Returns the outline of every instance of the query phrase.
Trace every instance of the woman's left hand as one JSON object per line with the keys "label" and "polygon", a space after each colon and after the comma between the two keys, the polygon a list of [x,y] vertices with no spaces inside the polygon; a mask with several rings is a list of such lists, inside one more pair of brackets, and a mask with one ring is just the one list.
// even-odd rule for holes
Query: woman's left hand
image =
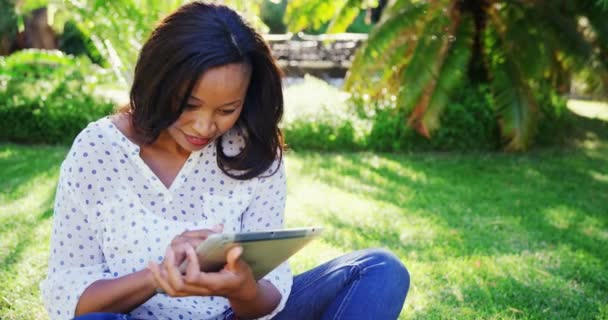
{"label": "woman's left hand", "polygon": [[186,274],[182,275],[178,269],[175,254],[170,245],[167,249],[164,261],[160,265],[150,261],[148,267],[154,276],[157,286],[163,289],[166,294],[173,297],[196,296],[222,296],[230,300],[246,301],[254,299],[258,293],[258,287],[252,271],[248,264],[243,261],[240,257],[243,251],[242,247],[235,247],[229,250],[227,254],[227,262],[223,269],[218,272],[201,272],[199,263],[194,249],[191,245],[187,247],[186,252],[188,261]]}

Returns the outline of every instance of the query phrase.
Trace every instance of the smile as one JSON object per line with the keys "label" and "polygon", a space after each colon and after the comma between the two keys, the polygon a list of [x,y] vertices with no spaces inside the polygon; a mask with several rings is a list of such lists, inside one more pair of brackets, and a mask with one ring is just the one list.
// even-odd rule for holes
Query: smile
{"label": "smile", "polygon": [[197,146],[203,146],[207,144],[211,139],[209,138],[203,138],[189,135],[184,133],[186,140],[191,144]]}

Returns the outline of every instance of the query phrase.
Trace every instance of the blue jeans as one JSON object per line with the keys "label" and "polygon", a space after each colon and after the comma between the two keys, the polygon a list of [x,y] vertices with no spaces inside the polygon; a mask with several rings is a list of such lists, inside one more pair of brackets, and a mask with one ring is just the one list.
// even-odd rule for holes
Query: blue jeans
{"label": "blue jeans", "polygon": [[[395,255],[386,250],[380,249],[368,249],[350,253],[337,258],[299,275],[295,276],[291,292],[284,309],[272,319],[279,320],[290,319],[397,319],[404,303],[409,288],[410,280],[408,271]],[[97,313],[78,317],[74,320],[125,320],[130,318],[120,314]]]}

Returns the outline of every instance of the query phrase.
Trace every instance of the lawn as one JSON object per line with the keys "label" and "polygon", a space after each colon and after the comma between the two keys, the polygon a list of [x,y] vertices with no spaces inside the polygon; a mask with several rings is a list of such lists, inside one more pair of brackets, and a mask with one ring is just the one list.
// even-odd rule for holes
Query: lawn
{"label": "lawn", "polygon": [[[412,278],[412,286],[401,318],[516,319],[607,319],[608,314],[608,146],[603,139],[595,139],[564,149],[537,150],[523,155],[496,153],[459,154],[426,153],[422,154],[318,153],[292,152],[287,157],[289,188],[287,212],[288,226],[321,225],[326,227],[324,237],[299,253],[292,261],[295,271],[299,272],[344,252],[369,247],[386,247],[396,253],[409,268]],[[46,315],[39,299],[38,283],[44,277],[51,223],[53,195],[60,163],[67,151],[67,147],[25,146],[2,144],[0,148],[0,298],[0,319],[45,319]]]}

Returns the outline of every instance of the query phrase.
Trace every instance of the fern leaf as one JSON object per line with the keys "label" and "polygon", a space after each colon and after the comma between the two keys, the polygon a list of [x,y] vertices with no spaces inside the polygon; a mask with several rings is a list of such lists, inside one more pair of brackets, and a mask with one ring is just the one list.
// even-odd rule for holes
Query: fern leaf
{"label": "fern leaf", "polygon": [[412,6],[397,13],[382,22],[371,32],[367,41],[356,53],[351,67],[345,81],[345,88],[350,91],[354,89],[357,83],[361,82],[365,83],[369,82],[370,68],[379,67],[383,67],[377,62],[396,42],[398,47],[403,45],[403,41],[416,40],[413,35],[419,33],[419,25],[423,25],[420,20],[424,20],[428,6],[425,2],[415,6]]}
{"label": "fern leaf", "polygon": [[440,124],[440,117],[442,112],[449,101],[449,97],[460,82],[464,78],[471,55],[471,50],[473,42],[473,37],[474,28],[472,19],[468,14],[463,17],[454,41],[449,50],[448,55],[441,69],[441,72],[438,77],[436,87],[431,98],[428,106],[422,117],[420,126],[430,135]]}
{"label": "fern leaf", "polygon": [[344,4],[338,11],[336,15],[332,20],[327,30],[327,33],[337,33],[344,32],[357,16],[361,10],[361,7],[363,0],[347,0]]}
{"label": "fern leaf", "polygon": [[443,61],[445,53],[441,53],[441,49],[447,40],[447,36],[443,38],[441,35],[444,28],[448,27],[450,22],[448,17],[441,11],[437,11],[431,19],[426,24],[422,32],[409,62],[404,70],[401,80],[403,86],[400,91],[397,98],[397,104],[403,112],[407,113],[418,103],[425,90],[429,91],[429,86],[434,80]]}
{"label": "fern leaf", "polygon": [[298,32],[310,26],[318,28],[323,24],[331,20],[339,8],[343,7],[346,0],[293,0],[288,2],[286,9],[284,20],[290,32]]}
{"label": "fern leaf", "polygon": [[[460,23],[460,12],[456,6],[456,2],[452,2],[449,11],[449,18],[442,14],[439,15],[439,21],[448,22],[447,33],[439,37],[434,34],[430,35],[430,45],[427,47],[432,50],[428,56],[434,56],[435,58],[427,64],[419,63],[413,59],[420,56],[423,59],[421,55],[415,56],[421,52],[417,51],[414,55],[406,73],[411,76],[417,75],[419,83],[416,87],[419,90],[413,91],[413,94],[405,96],[404,105],[407,108],[412,103],[416,103],[408,119],[408,124],[425,137],[430,138],[429,128],[426,127],[422,119],[431,101],[437,86],[439,72],[443,66],[449,51],[450,41],[454,36],[455,31]],[[438,22],[437,25],[442,25]]]}
{"label": "fern leaf", "polygon": [[491,79],[490,83],[494,96],[497,115],[502,137],[507,151],[523,151],[530,147],[535,132],[538,109],[532,95],[531,91],[522,74],[520,67],[514,58],[513,52],[515,48],[505,43],[505,25],[497,11],[490,11],[490,22],[493,28],[495,42],[493,48],[489,48],[496,57],[490,64]]}

